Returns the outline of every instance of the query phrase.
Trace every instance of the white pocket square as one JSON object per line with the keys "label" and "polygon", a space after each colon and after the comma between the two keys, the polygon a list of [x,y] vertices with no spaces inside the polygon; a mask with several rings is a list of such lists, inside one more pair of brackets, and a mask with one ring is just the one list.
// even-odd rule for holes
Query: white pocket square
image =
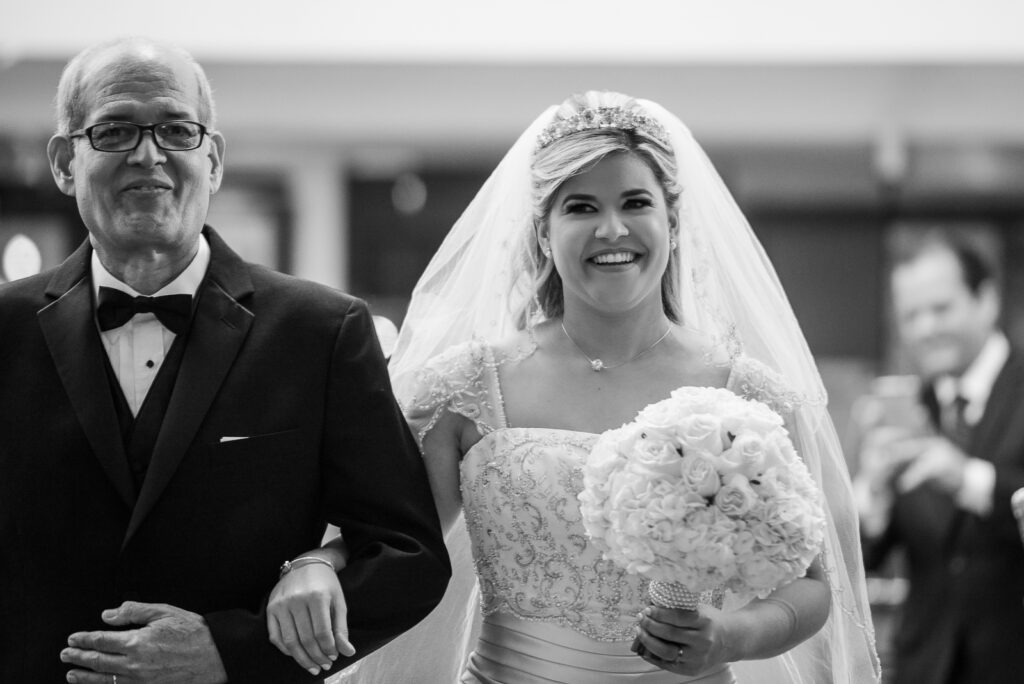
{"label": "white pocket square", "polygon": [[221,443],[243,440],[251,438],[248,436],[222,436],[219,441]]}

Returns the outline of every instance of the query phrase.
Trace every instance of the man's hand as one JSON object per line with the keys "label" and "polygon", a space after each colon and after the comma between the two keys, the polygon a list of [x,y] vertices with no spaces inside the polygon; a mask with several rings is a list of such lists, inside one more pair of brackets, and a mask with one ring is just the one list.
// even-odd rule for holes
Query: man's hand
{"label": "man's hand", "polygon": [[858,478],[865,480],[874,496],[883,495],[894,490],[897,477],[920,455],[925,446],[923,439],[914,432],[901,427],[883,426],[872,429],[865,434],[860,455],[860,466],[858,472]]}
{"label": "man's hand", "polygon": [[112,684],[115,674],[117,684],[221,684],[227,681],[227,676],[210,632],[202,616],[169,605],[125,602],[119,608],[102,611],[102,620],[113,626],[141,625],[136,630],[76,632],[68,638],[69,647],[60,652],[61,661],[77,667],[68,673],[66,681],[82,684]]}
{"label": "man's hand", "polygon": [[963,485],[965,468],[968,458],[952,441],[940,436],[920,438],[920,453],[897,479],[897,486],[900,491],[909,491],[927,482],[952,495],[956,495]]}

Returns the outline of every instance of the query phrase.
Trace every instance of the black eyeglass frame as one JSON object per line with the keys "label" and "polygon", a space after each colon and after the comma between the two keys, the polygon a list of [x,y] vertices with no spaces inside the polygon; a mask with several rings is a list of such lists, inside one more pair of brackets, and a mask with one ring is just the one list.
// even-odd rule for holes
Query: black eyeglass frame
{"label": "black eyeglass frame", "polygon": [[[154,143],[158,149],[174,152],[198,149],[209,132],[206,126],[198,122],[190,120],[173,120],[150,124],[141,124],[125,121],[103,121],[67,134],[69,138],[83,137],[87,139],[94,150],[109,153],[117,153],[134,151],[141,143],[146,132],[151,132]],[[104,149],[97,147],[92,135],[93,129],[110,124],[120,124],[134,127],[138,132],[136,141],[132,146],[115,150]],[[184,148],[163,146],[155,130],[160,127],[173,124],[188,124],[196,126],[199,130],[198,140],[194,146]]]}

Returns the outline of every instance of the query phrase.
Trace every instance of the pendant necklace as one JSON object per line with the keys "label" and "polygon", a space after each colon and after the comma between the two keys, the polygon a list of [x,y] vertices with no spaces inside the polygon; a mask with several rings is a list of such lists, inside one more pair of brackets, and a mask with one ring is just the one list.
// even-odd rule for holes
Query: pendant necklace
{"label": "pendant necklace", "polygon": [[594,372],[598,372],[615,368],[620,367],[633,361],[650,352],[668,336],[673,328],[670,323],[668,329],[653,343],[630,358],[622,362],[610,365],[606,364],[599,358],[591,358],[586,353],[575,341],[565,328],[564,321],[561,321],[561,327],[564,334],[580,353],[586,358]]}

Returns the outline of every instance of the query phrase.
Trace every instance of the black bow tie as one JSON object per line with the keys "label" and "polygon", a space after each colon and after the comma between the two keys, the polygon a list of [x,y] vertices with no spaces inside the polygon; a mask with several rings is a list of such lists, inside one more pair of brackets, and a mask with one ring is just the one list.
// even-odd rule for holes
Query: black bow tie
{"label": "black bow tie", "polygon": [[122,326],[137,313],[153,313],[166,328],[176,334],[180,334],[186,330],[191,317],[192,297],[185,294],[158,296],[159,297],[138,296],[134,297],[120,290],[101,286],[99,290],[97,310],[97,321],[102,332]]}

